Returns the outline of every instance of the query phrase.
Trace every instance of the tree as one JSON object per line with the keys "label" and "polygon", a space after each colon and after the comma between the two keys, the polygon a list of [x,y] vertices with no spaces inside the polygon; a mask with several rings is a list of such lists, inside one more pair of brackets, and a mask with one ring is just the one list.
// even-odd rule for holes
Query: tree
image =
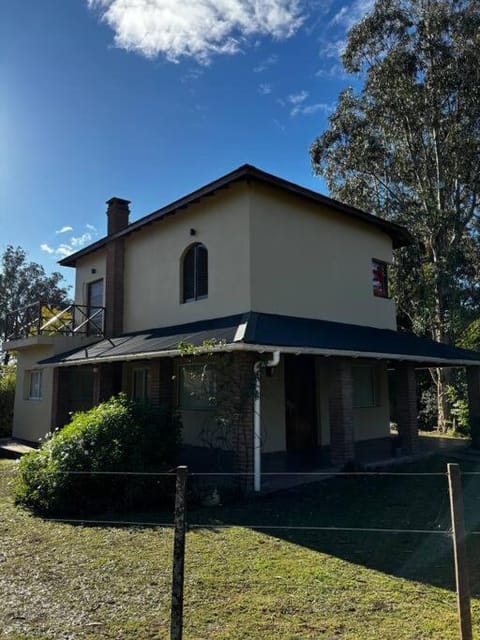
{"label": "tree", "polygon": [[44,269],[40,264],[27,261],[27,253],[21,248],[8,245],[0,259],[0,335],[3,335],[5,328],[5,316],[10,312],[38,301],[49,301],[52,305],[60,307],[66,303],[69,287],[64,285],[63,276],[57,272],[47,275]]}
{"label": "tree", "polygon": [[[474,0],[377,0],[371,12],[349,32],[343,59],[345,70],[359,76],[362,85],[359,91],[348,88],[340,94],[336,109],[330,118],[329,127],[310,147],[313,170],[325,178],[334,197],[406,226],[418,242],[396,253],[393,281],[401,327],[446,343],[454,343],[467,324],[478,314],[480,274],[479,208],[480,170],[480,1]],[[450,417],[447,396],[448,370],[433,372],[437,389],[438,423],[442,431],[449,427]]]}

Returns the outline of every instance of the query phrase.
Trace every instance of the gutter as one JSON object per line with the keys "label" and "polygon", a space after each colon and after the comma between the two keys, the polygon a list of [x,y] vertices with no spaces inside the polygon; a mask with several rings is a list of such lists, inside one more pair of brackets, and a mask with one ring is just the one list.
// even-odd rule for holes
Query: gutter
{"label": "gutter", "polygon": [[[305,347],[297,347],[239,343],[234,343],[211,348],[198,348],[197,354],[221,352],[248,351],[260,353],[269,353],[278,351],[282,353],[317,355],[332,357],[366,358],[371,359],[401,361],[425,364],[455,367],[468,366],[480,366],[480,360],[469,360],[457,359],[451,360],[427,356],[423,357],[404,354],[394,354],[381,352],[354,351]],[[137,360],[146,360],[164,357],[174,357],[182,355],[179,349],[172,349],[153,352],[146,352],[109,356],[88,357],[88,347],[85,347],[87,354],[85,358],[43,364],[37,363],[42,367],[56,367],[79,366],[90,364],[96,364]]]}

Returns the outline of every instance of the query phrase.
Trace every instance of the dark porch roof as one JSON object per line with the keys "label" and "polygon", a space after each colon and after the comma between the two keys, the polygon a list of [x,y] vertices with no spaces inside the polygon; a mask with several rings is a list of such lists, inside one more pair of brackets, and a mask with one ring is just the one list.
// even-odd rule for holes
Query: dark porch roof
{"label": "dark porch roof", "polygon": [[276,350],[293,353],[307,353],[330,356],[358,357],[397,361],[411,361],[420,366],[457,366],[480,365],[480,352],[459,349],[410,334],[384,329],[328,321],[252,312],[220,318],[126,334],[120,337],[102,340],[95,344],[70,351],[39,362],[39,364],[63,366],[112,361],[135,360],[176,355],[182,342],[200,347],[207,341],[216,341],[218,351],[248,350],[261,352]]}

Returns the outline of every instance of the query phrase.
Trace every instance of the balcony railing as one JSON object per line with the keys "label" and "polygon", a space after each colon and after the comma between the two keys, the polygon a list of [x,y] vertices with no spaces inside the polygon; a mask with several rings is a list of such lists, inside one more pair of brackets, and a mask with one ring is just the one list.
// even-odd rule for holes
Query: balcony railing
{"label": "balcony railing", "polygon": [[62,309],[47,303],[37,302],[7,314],[5,325],[5,340],[16,340],[34,336],[77,335],[104,336],[105,307],[95,307],[72,304]]}

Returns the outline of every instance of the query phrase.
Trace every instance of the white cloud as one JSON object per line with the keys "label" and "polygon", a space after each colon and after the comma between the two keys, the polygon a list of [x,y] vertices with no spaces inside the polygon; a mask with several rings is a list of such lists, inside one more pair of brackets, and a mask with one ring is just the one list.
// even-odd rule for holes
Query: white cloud
{"label": "white cloud", "polygon": [[355,0],[347,5],[342,6],[340,10],[335,15],[329,25],[339,25],[343,27],[347,30],[351,28],[356,23],[363,19],[367,13],[371,11],[376,0]]}
{"label": "white cloud", "polygon": [[319,111],[323,111],[325,113],[331,113],[333,110],[333,105],[325,103],[315,103],[310,105],[300,104],[296,105],[290,112],[290,116],[294,117],[298,115],[311,115]]}
{"label": "white cloud", "polygon": [[79,236],[72,236],[70,239],[70,243],[72,247],[76,248],[80,248],[84,246],[92,240],[92,235],[90,232],[86,232]]}
{"label": "white cloud", "polygon": [[301,10],[302,0],[184,0],[180,2],[176,0],[86,0],[91,9],[99,9],[102,18],[114,30],[116,47],[139,53],[150,59],[163,54],[168,60],[176,62],[182,57],[191,57],[206,64],[214,54],[232,54],[239,51],[243,42],[249,37],[263,35],[279,38],[288,38],[296,32],[304,20]]}
{"label": "white cloud", "polygon": [[292,103],[290,104],[296,105],[300,104],[305,101],[308,97],[309,96],[309,92],[304,90],[300,91],[300,92],[287,96],[287,102]]}
{"label": "white cloud", "polygon": [[[46,242],[40,245],[41,250],[51,255],[55,255],[61,258],[67,257],[68,256],[94,241],[98,234],[98,232],[95,226],[87,223],[82,234],[75,236],[71,236],[65,241],[53,247],[49,246]],[[71,226],[66,226],[61,229],[54,232],[56,233],[54,234],[65,233],[73,230]]]}
{"label": "white cloud", "polygon": [[61,244],[56,248],[55,253],[60,256],[62,257],[66,257],[72,253],[73,253],[72,247],[69,245],[65,244]]}
{"label": "white cloud", "polygon": [[256,73],[260,73],[266,70],[270,67],[278,62],[278,56],[274,54],[272,54],[267,58],[259,63],[258,65],[253,68],[253,72]]}
{"label": "white cloud", "polygon": [[258,90],[259,94],[263,95],[267,95],[271,93],[272,91],[272,84],[266,83],[262,83],[258,86]]}
{"label": "white cloud", "polygon": [[342,38],[338,38],[338,39],[327,42],[320,50],[320,56],[326,58],[330,58],[339,59],[342,55],[345,49],[346,43],[346,39]]}
{"label": "white cloud", "polygon": [[315,72],[315,77],[326,78],[331,78],[344,79],[349,77],[347,73],[343,67],[340,63],[334,63],[328,66],[322,67]]}

